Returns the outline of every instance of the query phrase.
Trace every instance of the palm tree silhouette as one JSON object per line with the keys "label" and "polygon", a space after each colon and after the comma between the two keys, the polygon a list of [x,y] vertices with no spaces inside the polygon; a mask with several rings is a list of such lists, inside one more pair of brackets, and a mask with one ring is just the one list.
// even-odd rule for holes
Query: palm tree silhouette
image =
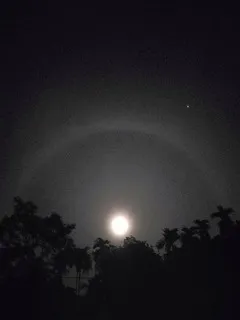
{"label": "palm tree silhouette", "polygon": [[180,235],[180,239],[183,246],[188,246],[192,244],[194,239],[195,241],[196,239],[196,237],[194,237],[196,233],[196,231],[194,227],[189,227],[191,228],[186,227],[182,227],[182,228],[181,232],[182,231]]}
{"label": "palm tree silhouette", "polygon": [[218,210],[218,211],[211,214],[211,217],[212,219],[217,218],[221,220],[218,223],[219,228],[220,232],[220,235],[224,237],[229,235],[229,234],[232,229],[234,223],[233,222],[230,216],[234,213],[234,210],[231,208],[223,208],[223,206],[217,206]]}
{"label": "palm tree silhouette", "polygon": [[176,247],[175,243],[179,238],[178,229],[176,228],[173,229],[165,228],[163,230],[163,238],[160,239],[156,244],[157,249],[160,250],[164,247],[167,254],[168,254],[173,251]]}
{"label": "palm tree silhouette", "polygon": [[202,241],[205,240],[209,240],[210,238],[209,231],[210,227],[209,225],[209,221],[205,219],[199,220],[201,219],[197,219],[193,221],[196,226],[192,227],[196,229],[196,233]]}

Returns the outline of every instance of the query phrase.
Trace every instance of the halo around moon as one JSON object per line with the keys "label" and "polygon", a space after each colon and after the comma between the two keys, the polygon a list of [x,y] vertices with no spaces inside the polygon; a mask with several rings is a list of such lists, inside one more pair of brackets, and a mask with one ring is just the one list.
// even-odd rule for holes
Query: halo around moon
{"label": "halo around moon", "polygon": [[[129,122],[130,121],[114,121],[111,123],[106,122],[94,123],[86,127],[76,126],[71,127],[71,129],[66,131],[60,132],[50,140],[49,144],[43,148],[38,150],[38,152],[33,157],[29,159],[29,155],[27,155],[26,162],[28,164],[24,170],[22,170],[17,187],[17,194],[21,194],[21,190],[24,190],[36,173],[36,171],[48,161],[52,157],[56,154],[67,148],[67,146],[75,141],[81,140],[91,135],[106,132],[114,132],[117,130],[121,132],[136,132],[154,136],[161,141],[165,141],[171,145],[172,147],[177,149],[184,154],[186,158],[193,162],[197,170],[200,170],[212,192],[216,193],[212,186],[211,182],[205,174],[206,168],[202,166],[199,156],[193,156],[193,152],[189,154],[189,150],[195,150],[191,147],[186,148],[182,142],[183,137],[170,126],[157,126],[150,123],[146,124]],[[23,158],[23,163],[26,161]]]}

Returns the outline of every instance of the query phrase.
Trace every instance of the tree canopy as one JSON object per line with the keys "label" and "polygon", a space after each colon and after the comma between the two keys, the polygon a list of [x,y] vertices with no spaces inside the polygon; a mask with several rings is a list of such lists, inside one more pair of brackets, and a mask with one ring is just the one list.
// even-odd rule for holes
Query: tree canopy
{"label": "tree canopy", "polygon": [[[125,238],[120,246],[115,246],[108,239],[96,238],[92,247],[79,248],[75,244],[71,234],[76,225],[64,223],[59,213],[52,213],[44,217],[37,215],[38,209],[32,202],[25,202],[19,198],[14,198],[13,215],[4,216],[0,223],[0,292],[3,302],[2,313],[11,318],[22,315],[26,318],[53,318],[66,319],[70,317],[74,319],[99,317],[119,319],[157,316],[170,319],[181,317],[188,319],[220,319],[233,318],[238,309],[238,294],[240,282],[240,232],[239,221],[233,219],[234,209],[217,206],[218,211],[210,215],[213,221],[217,220],[220,233],[210,237],[210,220],[194,220],[193,225],[170,229],[166,228],[159,231],[159,241],[153,246],[131,235]],[[88,282],[88,290],[84,297],[80,296],[82,276],[84,272],[91,269],[94,264],[95,274]],[[74,266],[76,270],[76,284],[74,288],[65,287],[63,279]]]}

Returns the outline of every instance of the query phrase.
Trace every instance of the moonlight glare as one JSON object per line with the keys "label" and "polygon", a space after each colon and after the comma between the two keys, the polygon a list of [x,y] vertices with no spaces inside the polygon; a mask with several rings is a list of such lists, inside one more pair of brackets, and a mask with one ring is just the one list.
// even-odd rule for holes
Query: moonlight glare
{"label": "moonlight glare", "polygon": [[114,216],[111,222],[111,228],[113,233],[117,236],[125,236],[129,229],[129,224],[128,219],[124,216],[120,214],[115,216]]}

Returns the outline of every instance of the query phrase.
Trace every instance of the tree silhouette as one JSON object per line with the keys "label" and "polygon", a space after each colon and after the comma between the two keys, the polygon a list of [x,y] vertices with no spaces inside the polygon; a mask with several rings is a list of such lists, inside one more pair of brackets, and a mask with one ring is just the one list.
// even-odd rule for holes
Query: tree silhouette
{"label": "tree silhouette", "polygon": [[76,292],[78,296],[80,293],[80,284],[82,272],[87,271],[91,268],[92,264],[91,257],[89,253],[89,248],[87,247],[83,249],[79,248],[75,248],[74,253],[74,266],[75,264],[77,274],[76,279]]}
{"label": "tree silhouette", "polygon": [[60,281],[62,275],[67,272],[68,268],[72,266],[72,262],[71,255],[75,245],[70,235],[75,226],[74,224],[65,224],[57,213],[53,213],[44,218],[36,215],[37,211],[37,207],[30,202],[25,202],[18,197],[14,199],[14,213],[10,216],[5,216],[0,223],[0,241],[1,245],[4,249],[4,254],[1,258],[1,264],[5,266],[5,272],[4,276],[9,276],[17,272],[28,270],[28,265],[30,265],[38,263],[45,271],[47,278],[52,279],[57,277]]}
{"label": "tree silhouette", "polygon": [[[105,239],[97,238],[91,251],[96,267],[95,276],[90,280],[86,297],[79,296],[82,272],[89,270],[92,262],[89,248],[77,248],[71,236],[74,224],[66,224],[56,212],[44,217],[37,216],[37,208],[32,202],[25,202],[19,198],[14,198],[14,211],[12,215],[3,217],[0,223],[0,292],[2,299],[2,316],[6,311],[6,317],[15,318],[20,315],[24,315],[25,319],[42,319],[43,317],[63,319],[84,317],[89,318],[112,318],[116,319],[150,317],[161,313],[161,317],[171,319],[181,316],[185,319],[220,319],[233,318],[238,309],[238,293],[240,285],[240,234],[239,221],[233,222],[231,215],[234,209],[218,206],[218,212],[211,214],[211,218],[218,218],[219,234],[210,237],[210,221],[195,219],[193,225],[172,229],[164,228],[162,238],[156,243],[157,251],[145,241],[139,240],[132,235],[125,238],[120,246],[115,246]],[[63,286],[62,278],[74,265],[76,269],[76,290]]]}
{"label": "tree silhouette", "polygon": [[110,244],[111,245],[109,240],[105,240],[101,238],[97,238],[94,243],[93,248],[96,251],[94,252],[98,252],[100,250],[105,250],[106,248],[110,248]]}
{"label": "tree silhouette", "polygon": [[111,255],[114,247],[110,242],[109,240],[105,240],[101,238],[97,238],[94,243],[93,248],[93,256],[95,263],[95,269],[97,273],[101,273],[102,271],[103,265],[104,267],[106,260],[107,262],[110,255]]}
{"label": "tree silhouette", "polygon": [[176,247],[175,243],[176,243],[179,238],[178,229],[176,228],[173,229],[165,228],[163,230],[163,238],[159,240],[156,244],[157,249],[160,250],[164,247],[165,247],[166,254],[168,254],[173,251]]}
{"label": "tree silhouette", "polygon": [[196,237],[195,238],[196,233],[196,229],[193,227],[188,227],[190,228],[184,227],[183,226],[181,232],[180,236],[180,240],[182,244],[182,246],[189,246],[193,244],[194,241],[195,243]]}
{"label": "tree silhouette", "polygon": [[211,214],[211,217],[212,219],[217,218],[221,220],[218,223],[219,228],[220,232],[220,235],[224,237],[228,236],[231,232],[233,225],[234,224],[231,218],[231,216],[234,212],[235,211],[231,208],[223,208],[223,206],[217,206],[218,210],[218,211]]}
{"label": "tree silhouette", "polygon": [[210,238],[209,231],[210,227],[209,225],[209,221],[205,219],[201,220],[197,219],[193,221],[196,226],[192,227],[196,230],[196,233],[202,241],[209,240]]}

